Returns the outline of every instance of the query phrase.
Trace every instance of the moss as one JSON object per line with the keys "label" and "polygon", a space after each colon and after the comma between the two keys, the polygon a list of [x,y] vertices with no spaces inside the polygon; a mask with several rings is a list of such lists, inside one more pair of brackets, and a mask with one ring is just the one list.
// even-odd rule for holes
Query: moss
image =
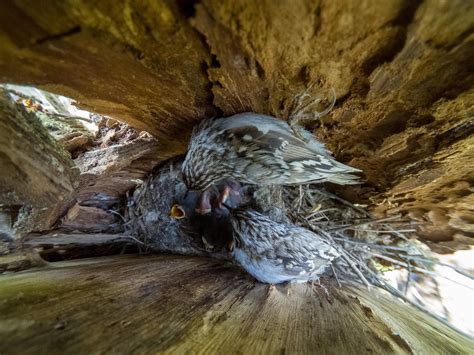
{"label": "moss", "polygon": [[62,118],[52,114],[37,113],[37,117],[41,123],[56,140],[59,140],[65,136],[72,133],[80,133],[89,137],[92,139],[94,137],[93,133],[86,128],[79,120],[72,118]]}

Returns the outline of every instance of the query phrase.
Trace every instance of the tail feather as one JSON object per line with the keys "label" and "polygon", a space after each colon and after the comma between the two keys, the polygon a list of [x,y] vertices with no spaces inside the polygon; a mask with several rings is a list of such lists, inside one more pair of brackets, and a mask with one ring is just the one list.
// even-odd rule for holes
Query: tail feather
{"label": "tail feather", "polygon": [[327,180],[333,183],[343,185],[348,185],[361,184],[362,182],[359,176],[353,174],[358,174],[362,172],[361,170],[341,163],[334,160],[334,166],[340,171],[334,174],[328,175]]}
{"label": "tail feather", "polygon": [[327,177],[327,181],[333,183],[341,185],[352,185],[361,184],[362,182],[359,177],[354,175],[348,174],[335,174]]}
{"label": "tail feather", "polygon": [[342,185],[355,184],[363,183],[357,175],[361,170],[348,166],[333,160],[329,163],[327,160],[321,164],[315,160],[310,163],[306,160],[305,164],[297,163],[290,165],[290,172],[285,183],[294,184],[317,183],[326,182],[330,182]]}

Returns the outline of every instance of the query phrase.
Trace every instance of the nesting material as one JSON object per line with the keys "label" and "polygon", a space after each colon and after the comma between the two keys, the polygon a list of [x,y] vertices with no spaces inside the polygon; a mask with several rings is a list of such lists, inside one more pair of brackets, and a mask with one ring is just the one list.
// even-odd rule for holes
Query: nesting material
{"label": "nesting material", "polygon": [[[364,210],[326,191],[322,185],[307,185],[291,187],[273,186],[262,187],[255,190],[254,197],[250,207],[266,215],[277,223],[292,223],[308,229],[319,235],[343,255],[334,264],[332,275],[340,280],[357,280],[368,285],[374,283],[384,262],[394,259],[403,264],[424,258],[424,254],[413,237],[415,230],[414,222],[405,221],[398,217],[380,220],[374,219]],[[183,201],[187,190],[181,179],[180,169],[181,163],[175,161],[166,164],[157,170],[147,180],[143,181],[129,197],[127,214],[126,229],[139,241],[143,251],[151,251],[168,252],[191,255],[210,255],[223,252],[223,248],[211,250],[209,243],[201,239],[199,234],[201,226],[190,226],[186,218],[176,218],[176,205]],[[420,267],[417,262],[413,267]]]}
{"label": "nesting material", "polygon": [[[416,224],[399,216],[381,219],[376,219],[360,206],[355,205],[327,191],[323,185],[285,186],[269,186],[255,189],[253,202],[249,207],[266,215],[277,223],[293,223],[316,233],[342,255],[333,261],[330,267],[326,269],[326,277],[335,279],[337,283],[361,283],[368,287],[378,286],[413,304],[403,293],[386,282],[382,274],[385,269],[407,269],[406,290],[409,286],[412,274],[419,273],[431,273],[430,269],[436,261],[430,258],[426,247],[415,238]],[[137,239],[143,251],[154,251],[193,255],[204,255],[225,259],[230,257],[225,251],[224,243],[216,248],[200,237],[200,226],[190,225],[186,218],[175,218],[172,206],[183,201],[187,190],[181,179],[180,162],[173,161],[166,164],[158,169],[129,196],[126,226],[127,231]]]}

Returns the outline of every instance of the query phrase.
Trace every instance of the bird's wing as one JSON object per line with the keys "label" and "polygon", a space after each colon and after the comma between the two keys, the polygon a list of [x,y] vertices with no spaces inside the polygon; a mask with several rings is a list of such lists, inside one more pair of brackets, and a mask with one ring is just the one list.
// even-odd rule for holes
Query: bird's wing
{"label": "bird's wing", "polygon": [[340,174],[348,181],[356,178],[346,174],[358,172],[358,170],[337,162],[324,147],[321,143],[317,142],[311,135],[307,134],[305,138],[312,139],[307,142],[293,135],[290,129],[284,129],[279,125],[270,124],[258,125],[242,122],[242,125],[229,127],[223,131],[226,140],[232,144],[238,156],[248,158],[244,169],[250,176],[253,172],[257,176],[264,178],[276,179],[278,183],[298,183],[321,180],[329,180],[330,176]]}
{"label": "bird's wing", "polygon": [[304,273],[308,275],[319,271],[327,265],[332,260],[339,256],[336,250],[333,248],[317,235],[310,231],[296,226],[289,226],[284,235],[281,235],[275,245],[275,249],[276,259],[282,261],[282,265],[287,272],[302,274]]}
{"label": "bird's wing", "polygon": [[324,267],[332,260],[339,255],[333,248],[318,235],[306,229],[293,225],[275,223],[266,216],[251,210],[234,210],[234,217],[233,222],[235,230],[239,231],[240,238],[244,239],[241,247],[247,250],[248,254],[254,254],[267,260],[271,260],[271,263],[277,268],[272,272],[278,272],[282,275],[307,276],[319,271]]}

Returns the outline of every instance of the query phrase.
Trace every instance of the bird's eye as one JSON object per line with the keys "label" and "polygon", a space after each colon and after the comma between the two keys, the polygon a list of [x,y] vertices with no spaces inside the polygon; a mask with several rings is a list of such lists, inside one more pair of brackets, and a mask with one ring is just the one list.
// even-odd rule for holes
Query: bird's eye
{"label": "bird's eye", "polygon": [[187,215],[186,214],[183,208],[178,204],[174,204],[171,209],[170,212],[170,216],[173,218],[178,220],[183,218]]}

